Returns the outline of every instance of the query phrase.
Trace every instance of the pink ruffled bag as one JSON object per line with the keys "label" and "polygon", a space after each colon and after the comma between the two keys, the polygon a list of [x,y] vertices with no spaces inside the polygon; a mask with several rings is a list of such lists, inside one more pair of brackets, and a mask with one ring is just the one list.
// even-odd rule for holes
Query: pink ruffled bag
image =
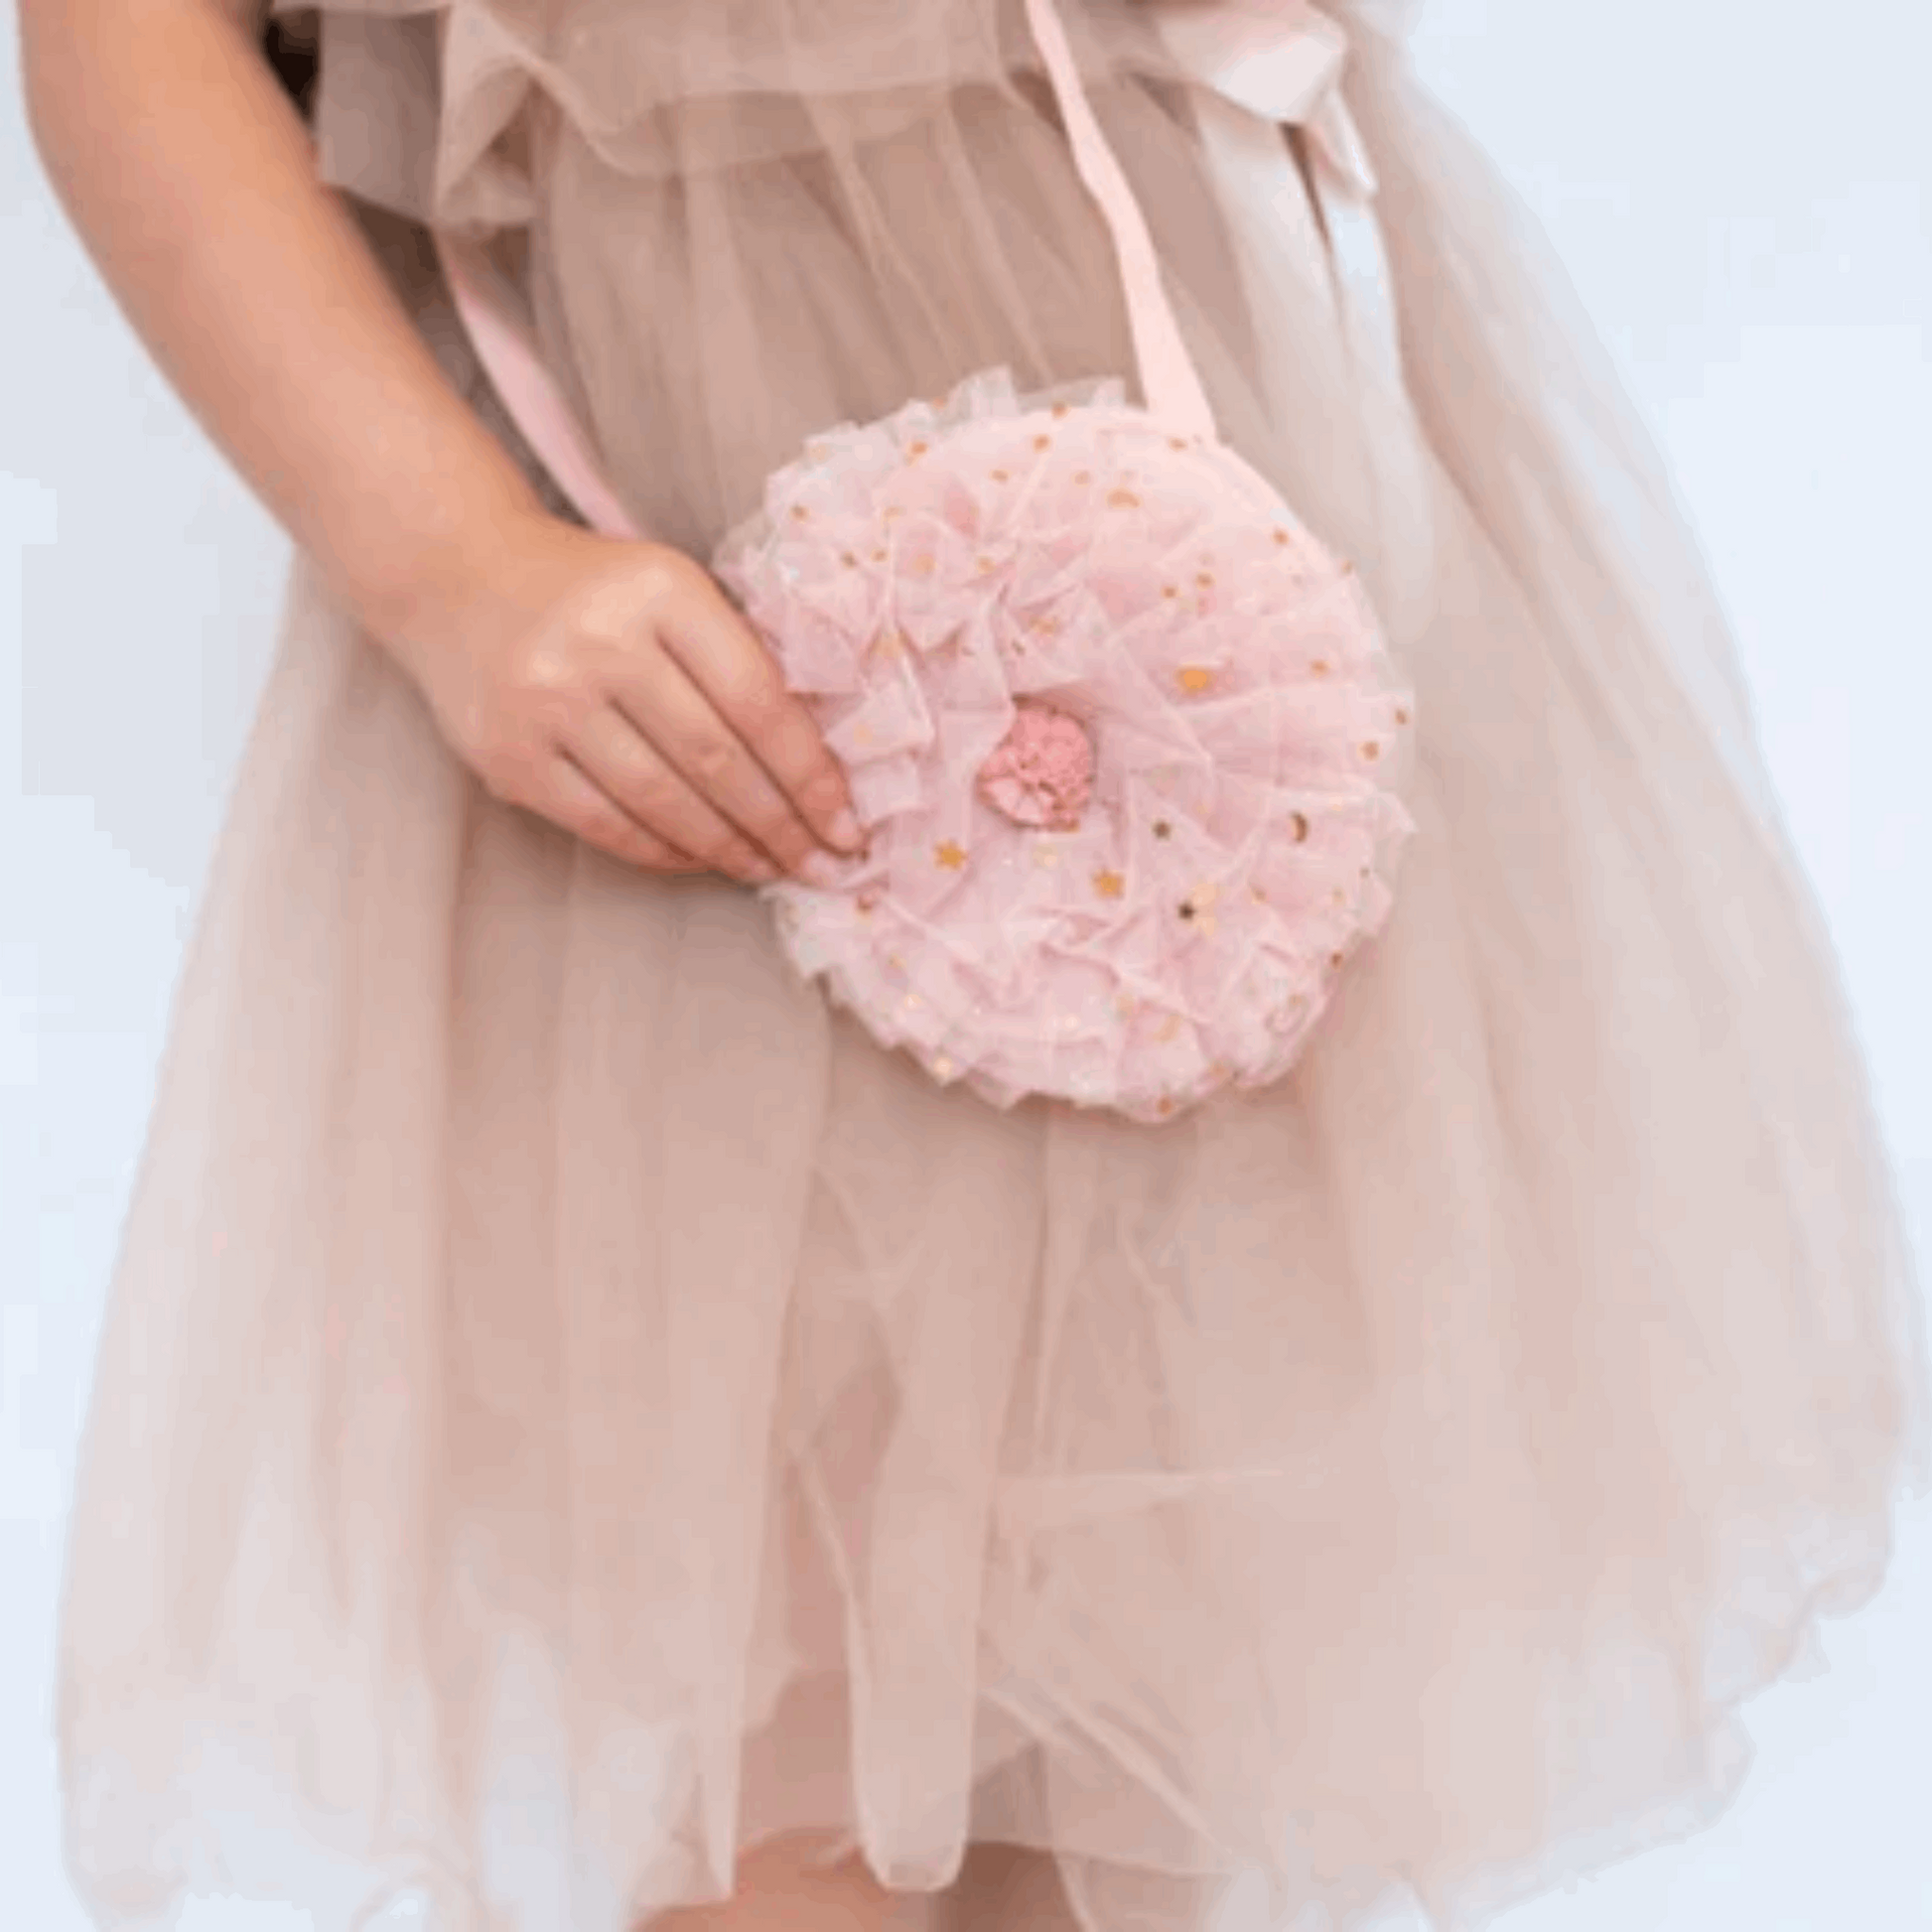
{"label": "pink ruffled bag", "polygon": [[[885,1043],[1002,1107],[1034,1094],[1160,1121],[1219,1090],[1272,1082],[1295,1064],[1351,954],[1388,916],[1398,854],[1415,827],[1399,796],[1415,716],[1354,571],[1314,539],[1266,481],[1223,444],[1167,300],[1145,220],[1091,111],[1052,0],[1026,1],[1078,169],[1110,224],[1128,298],[1144,408],[1112,377],[1023,396],[999,367],[870,424],[831,427],[767,480],[761,507],[721,540],[711,566],[810,706],[847,774],[871,847],[830,891],[787,881],[764,889],[787,957]],[[639,537],[523,335],[491,305],[480,254],[437,237],[458,308],[505,404],[593,528]]]}

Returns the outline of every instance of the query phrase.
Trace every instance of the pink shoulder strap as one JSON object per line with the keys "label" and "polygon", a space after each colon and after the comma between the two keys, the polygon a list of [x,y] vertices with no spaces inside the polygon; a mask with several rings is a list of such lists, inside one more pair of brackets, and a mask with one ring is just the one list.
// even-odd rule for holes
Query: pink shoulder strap
{"label": "pink shoulder strap", "polygon": [[1180,434],[1215,435],[1215,422],[1163,285],[1156,251],[1141,207],[1094,115],[1053,0],[1026,0],[1029,22],[1046,68],[1080,178],[1099,206],[1110,230],[1124,286],[1143,395],[1149,411]]}
{"label": "pink shoulder strap", "polygon": [[[1026,0],[1027,13],[1062,117],[1077,170],[1109,225],[1123,284],[1146,408],[1179,434],[1215,435],[1212,413],[1163,287],[1156,250],[1139,204],[1093,113],[1053,0]],[[612,536],[641,536],[604,477],[587,439],[526,332],[509,319],[508,306],[496,297],[498,279],[480,243],[436,231],[433,237],[458,311],[502,402],[534,451],[592,527]]]}
{"label": "pink shoulder strap", "polygon": [[453,298],[475,347],[503,404],[533,450],[591,527],[609,536],[635,539],[642,535],[604,477],[589,442],[526,332],[509,319],[508,309],[494,297],[493,286],[500,280],[480,243],[452,239],[437,228],[433,236]]}

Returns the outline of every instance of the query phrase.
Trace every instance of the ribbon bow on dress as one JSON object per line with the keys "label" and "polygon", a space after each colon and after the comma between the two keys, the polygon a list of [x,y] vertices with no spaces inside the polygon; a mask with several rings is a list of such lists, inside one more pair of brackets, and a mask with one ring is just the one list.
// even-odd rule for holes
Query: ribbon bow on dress
{"label": "ribbon bow on dress", "polygon": [[1366,201],[1378,186],[1359,135],[1337,88],[1350,47],[1344,30],[1306,0],[1157,0],[1150,11],[1169,50],[1190,75],[1235,104],[1269,121],[1303,127],[1332,183],[1353,199]]}
{"label": "ribbon bow on dress", "polygon": [[[1367,357],[1383,380],[1399,380],[1399,360],[1386,256],[1372,207],[1379,184],[1362,139],[1339,90],[1351,44],[1343,27],[1308,0],[1151,0],[1147,10],[1170,53],[1184,72],[1218,98],[1201,117],[1201,133],[1224,188],[1236,201],[1265,215],[1275,232],[1296,231],[1319,261],[1320,278],[1330,286],[1355,352]],[[1305,207],[1308,193],[1278,134],[1287,126],[1300,127],[1307,139],[1321,229],[1315,230]]]}

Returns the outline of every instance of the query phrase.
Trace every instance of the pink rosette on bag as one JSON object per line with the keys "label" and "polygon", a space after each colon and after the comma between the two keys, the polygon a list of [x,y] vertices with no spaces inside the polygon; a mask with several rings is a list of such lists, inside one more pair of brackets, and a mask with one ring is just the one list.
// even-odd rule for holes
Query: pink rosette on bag
{"label": "pink rosette on bag", "polygon": [[829,430],[768,481],[763,508],[725,538],[712,561],[845,763],[871,848],[833,891],[787,882],[768,888],[788,957],[881,1039],[1001,1106],[1037,1093],[1159,1121],[1229,1083],[1251,1087],[1280,1076],[1296,1059],[1351,951],[1386,918],[1397,853],[1414,826],[1398,795],[1411,742],[1414,698],[1396,679],[1359,580],[1297,521],[1265,480],[1214,438],[1173,436],[1108,379],[1022,399],[1005,369],[973,375],[939,405],[917,400],[878,423]]}

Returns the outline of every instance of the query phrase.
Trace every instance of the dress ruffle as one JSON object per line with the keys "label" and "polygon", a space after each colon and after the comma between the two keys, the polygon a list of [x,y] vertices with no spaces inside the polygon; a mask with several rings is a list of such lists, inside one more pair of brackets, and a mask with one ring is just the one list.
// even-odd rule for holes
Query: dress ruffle
{"label": "dress ruffle", "polygon": [[[316,119],[325,179],[402,214],[468,230],[520,226],[533,216],[543,127],[560,120],[611,168],[632,176],[680,176],[820,150],[830,141],[881,140],[930,112],[938,99],[963,86],[1006,87],[1044,70],[1017,0],[978,5],[906,6],[899,0],[348,0],[330,6]],[[1082,75],[1100,83],[1124,75],[1183,85],[1192,77],[1161,34],[1149,0],[1092,0],[1067,14],[1067,29]],[[277,13],[314,13],[314,0],[275,0]]]}

